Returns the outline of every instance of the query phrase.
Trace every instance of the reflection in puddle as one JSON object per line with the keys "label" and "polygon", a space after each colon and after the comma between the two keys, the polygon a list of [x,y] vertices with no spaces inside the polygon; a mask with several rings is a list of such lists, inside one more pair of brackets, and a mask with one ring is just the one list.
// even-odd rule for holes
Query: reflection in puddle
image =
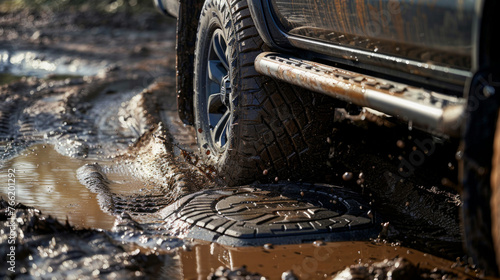
{"label": "reflection in puddle", "polygon": [[[79,183],[76,176],[76,170],[89,161],[62,156],[50,146],[40,145],[34,145],[16,157],[0,164],[2,170],[0,176],[2,182],[7,182],[7,169],[15,169],[16,189],[16,202],[36,207],[44,213],[55,217],[62,221],[68,219],[71,224],[78,227],[85,227],[109,229],[113,226],[114,217],[103,212],[97,202],[96,195]],[[6,188],[0,189],[0,195],[7,199]]]}
{"label": "reflection in puddle", "polygon": [[[312,244],[303,244],[254,247],[237,247],[225,246],[206,242],[196,241],[200,243],[187,250],[179,250],[181,269],[184,279],[206,279],[208,275],[220,266],[228,267],[233,270],[245,266],[249,272],[257,272],[268,279],[282,279],[282,272],[291,271],[301,279],[327,279],[337,272],[356,264],[371,264],[401,257],[422,271],[431,271],[437,268],[445,268],[449,274],[456,276],[451,278],[468,279],[475,277],[462,267],[451,261],[439,258],[416,250],[384,243],[374,243],[366,241],[333,242],[325,243],[316,241]],[[356,275],[362,279],[370,279],[367,271],[364,275]],[[417,272],[409,270],[410,274]]]}
{"label": "reflection in puddle", "polygon": [[65,55],[49,53],[50,52],[45,53],[36,51],[14,51],[0,50],[0,73],[7,72],[17,75],[42,77],[48,75],[55,75],[68,74],[80,76],[92,76],[98,74],[100,70],[105,68],[109,63],[105,61],[93,61],[80,59]]}

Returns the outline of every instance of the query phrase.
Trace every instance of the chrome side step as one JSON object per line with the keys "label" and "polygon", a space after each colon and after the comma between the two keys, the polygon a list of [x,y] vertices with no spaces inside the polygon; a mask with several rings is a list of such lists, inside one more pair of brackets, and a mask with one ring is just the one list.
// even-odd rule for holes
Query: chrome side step
{"label": "chrome side step", "polygon": [[374,109],[412,123],[414,126],[436,134],[452,136],[459,136],[466,104],[465,99],[450,96],[413,87],[407,85],[344,70],[339,68],[291,57],[281,54],[265,52],[259,55],[255,61],[256,70],[261,74],[337,98],[360,106]]}

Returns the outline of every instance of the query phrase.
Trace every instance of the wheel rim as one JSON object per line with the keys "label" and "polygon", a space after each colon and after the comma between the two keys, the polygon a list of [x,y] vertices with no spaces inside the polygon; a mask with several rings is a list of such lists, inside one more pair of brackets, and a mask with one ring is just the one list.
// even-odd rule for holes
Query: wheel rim
{"label": "wheel rim", "polygon": [[232,122],[232,103],[230,99],[231,91],[231,81],[230,77],[228,52],[225,38],[221,29],[216,29],[212,35],[208,54],[207,69],[205,77],[206,83],[206,89],[204,93],[209,131],[208,133],[213,147],[220,151],[224,150],[228,141]]}

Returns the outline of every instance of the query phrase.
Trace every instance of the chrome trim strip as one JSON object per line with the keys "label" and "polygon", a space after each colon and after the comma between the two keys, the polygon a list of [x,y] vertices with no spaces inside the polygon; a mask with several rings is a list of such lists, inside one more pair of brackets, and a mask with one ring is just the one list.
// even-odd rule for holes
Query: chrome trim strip
{"label": "chrome trim strip", "polygon": [[262,53],[256,58],[255,63],[256,70],[260,73],[277,79],[359,105],[373,109],[399,118],[412,123],[414,126],[439,135],[459,136],[466,102],[464,98],[458,98],[402,84],[357,73],[326,65],[299,59],[275,53]]}

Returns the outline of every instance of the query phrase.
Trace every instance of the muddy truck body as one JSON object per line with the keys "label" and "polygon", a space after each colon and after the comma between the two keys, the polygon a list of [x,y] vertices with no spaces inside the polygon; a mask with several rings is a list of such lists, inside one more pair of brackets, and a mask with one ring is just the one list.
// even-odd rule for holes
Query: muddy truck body
{"label": "muddy truck body", "polygon": [[461,163],[460,185],[462,189],[465,242],[468,252],[480,266],[494,274],[498,272],[496,260],[500,260],[500,171],[500,131],[497,131],[500,81],[498,76],[500,43],[495,31],[500,25],[500,2],[493,0],[445,0],[441,1],[373,0],[347,1],[339,0],[155,0],[156,5],[163,13],[177,18],[177,82],[179,115],[183,122],[195,127],[201,153],[212,162],[220,176],[231,186],[256,180],[296,178],[297,174],[313,173],[336,109],[344,107],[349,114],[368,112],[378,118],[393,119],[424,131],[433,137],[459,140],[464,144],[458,152]]}

